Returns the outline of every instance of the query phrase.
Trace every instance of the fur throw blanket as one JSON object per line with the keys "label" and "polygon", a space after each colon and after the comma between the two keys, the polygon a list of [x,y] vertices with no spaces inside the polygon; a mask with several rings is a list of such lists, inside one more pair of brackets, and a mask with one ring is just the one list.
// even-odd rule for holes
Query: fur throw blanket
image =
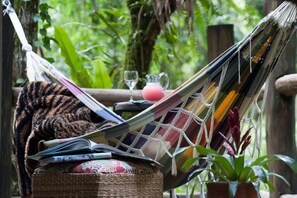
{"label": "fur throw blanket", "polygon": [[97,129],[113,125],[113,123],[102,119],[94,113],[81,102],[66,88],[60,85],[43,82],[33,82],[23,88],[18,98],[15,111],[13,127],[13,146],[20,193],[22,197],[31,197],[32,192],[31,187],[31,176],[39,162],[25,158],[36,153],[41,150],[38,146],[39,142],[53,139],[73,137],[79,136]]}

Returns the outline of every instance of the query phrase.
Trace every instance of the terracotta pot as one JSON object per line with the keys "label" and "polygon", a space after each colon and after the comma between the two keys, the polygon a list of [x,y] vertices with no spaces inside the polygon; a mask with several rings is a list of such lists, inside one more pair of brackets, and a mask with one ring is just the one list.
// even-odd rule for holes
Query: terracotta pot
{"label": "terracotta pot", "polygon": [[[219,182],[216,182],[212,183],[207,183],[207,198],[229,198],[229,183]],[[238,186],[236,193],[235,198],[258,198],[258,194],[254,187],[252,183],[240,183]]]}

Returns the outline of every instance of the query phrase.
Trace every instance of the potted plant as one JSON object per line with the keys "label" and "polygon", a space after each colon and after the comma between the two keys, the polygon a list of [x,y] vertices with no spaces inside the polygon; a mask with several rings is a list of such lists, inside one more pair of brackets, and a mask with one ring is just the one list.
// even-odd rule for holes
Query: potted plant
{"label": "potted plant", "polygon": [[[275,160],[280,160],[287,164],[296,174],[297,172],[297,163],[293,158],[283,155],[277,154],[270,156],[263,156],[256,158],[247,158],[244,153],[251,141],[250,128],[242,135],[240,128],[240,120],[238,110],[235,106],[233,111],[231,110],[228,118],[228,122],[230,126],[232,141],[222,134],[221,134],[224,140],[224,144],[223,144],[227,151],[227,153],[222,154],[210,148],[206,148],[199,145],[196,148],[198,153],[199,153],[204,157],[199,157],[188,159],[184,164],[182,169],[186,170],[190,169],[196,162],[202,158],[208,161],[213,166],[209,166],[205,170],[210,172],[213,176],[211,182],[207,183],[207,198],[216,197],[259,197],[259,187],[261,182],[272,190],[276,190],[273,184],[269,179],[269,176],[277,176],[289,185],[288,181],[282,176],[273,172],[268,169],[268,162]],[[219,193],[219,195],[214,195],[210,188],[214,186],[215,184],[215,193]],[[250,191],[243,190],[246,188],[250,190]],[[197,172],[201,172],[201,170],[197,170]],[[227,195],[223,195],[223,193],[227,193]],[[240,193],[241,189],[243,193]]]}

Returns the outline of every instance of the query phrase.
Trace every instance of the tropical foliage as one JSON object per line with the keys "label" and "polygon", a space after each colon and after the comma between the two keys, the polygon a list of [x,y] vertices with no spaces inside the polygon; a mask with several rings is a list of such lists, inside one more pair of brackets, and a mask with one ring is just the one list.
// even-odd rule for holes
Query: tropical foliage
{"label": "tropical foliage", "polygon": [[[288,156],[277,154],[270,156],[262,156],[254,158],[249,158],[245,155],[245,151],[250,144],[251,141],[250,128],[243,134],[241,134],[240,122],[238,110],[236,107],[228,116],[228,121],[230,128],[232,141],[221,133],[225,143],[223,144],[227,151],[227,153],[222,154],[210,148],[206,148],[199,145],[196,148],[198,153],[206,157],[201,157],[213,165],[205,170],[210,172],[213,176],[210,181],[215,181],[213,182],[221,181],[230,183],[229,186],[229,194],[234,198],[239,183],[252,183],[259,194],[259,187],[260,183],[267,185],[272,191],[276,191],[273,183],[269,179],[270,176],[274,176],[279,178],[289,185],[288,181],[282,176],[269,170],[268,163],[275,160],[280,160],[287,164],[297,175],[297,162],[292,158]],[[192,158],[185,162],[183,169],[189,169],[200,157]]]}
{"label": "tropical foliage", "polygon": [[[126,63],[125,59],[128,40],[131,32],[131,14],[125,1],[105,1],[101,0],[93,1],[70,1],[70,2],[50,0],[51,1],[41,1],[39,17],[37,15],[36,19],[40,19],[40,34],[43,41],[43,45],[46,49],[45,52],[46,57],[54,59],[55,63],[59,69],[68,75],[79,85],[87,87],[98,87],[105,86],[120,87],[124,84],[120,81],[122,71]],[[150,73],[157,73],[161,71],[165,71],[170,75],[171,81],[170,88],[175,88],[191,75],[207,64],[206,55],[207,51],[206,34],[206,26],[212,24],[231,23],[235,24],[236,40],[239,40],[255,25],[262,16],[255,8],[251,9],[249,0],[244,1],[234,0],[229,0],[223,3],[220,1],[196,0],[192,11],[186,6],[182,9],[177,9],[171,16],[169,21],[165,24],[157,39],[155,44],[151,62],[147,71]],[[100,85],[92,81],[91,79],[98,79],[107,74],[103,72],[107,72],[112,84]],[[153,1],[146,0],[142,1],[134,0],[132,4],[150,5]],[[69,37],[68,44],[63,46],[59,41],[58,37],[63,38]],[[68,60],[75,59],[80,60],[74,65],[70,65]],[[94,70],[93,68],[98,66],[98,59],[102,68]],[[251,4],[261,6],[263,2],[258,2]],[[69,54],[65,53],[65,50],[73,52]],[[236,25],[240,20],[241,26]],[[90,79],[83,82],[81,79]],[[49,40],[54,41],[49,45]],[[65,68],[65,63],[70,66]],[[79,80],[76,76],[80,74]],[[190,11],[193,15],[188,15]],[[53,29],[58,26],[58,30]],[[40,41],[36,43],[41,45]],[[61,55],[56,53],[60,51]],[[72,59],[71,56],[77,56]],[[61,59],[62,56],[66,59]],[[68,50],[67,47],[72,48]]]}

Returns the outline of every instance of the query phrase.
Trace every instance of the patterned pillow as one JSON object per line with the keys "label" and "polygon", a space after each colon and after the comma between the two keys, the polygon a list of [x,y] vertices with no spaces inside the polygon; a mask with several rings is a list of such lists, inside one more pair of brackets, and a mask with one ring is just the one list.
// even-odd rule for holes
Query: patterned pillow
{"label": "patterned pillow", "polygon": [[147,174],[157,172],[157,167],[151,164],[140,162],[125,161],[117,159],[102,159],[98,160],[93,160],[73,163],[68,163],[50,164],[37,168],[34,173],[101,173],[112,174],[110,173],[119,174]]}

